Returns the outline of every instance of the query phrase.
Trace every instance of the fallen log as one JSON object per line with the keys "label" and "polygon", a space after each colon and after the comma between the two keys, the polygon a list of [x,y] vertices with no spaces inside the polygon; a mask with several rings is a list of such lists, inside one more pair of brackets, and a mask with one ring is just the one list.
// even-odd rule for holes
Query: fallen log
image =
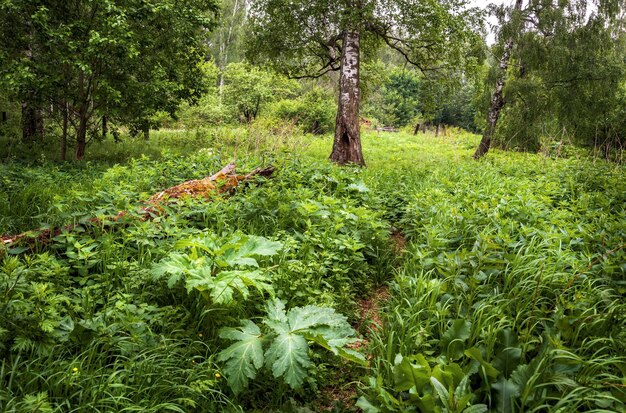
{"label": "fallen log", "polygon": [[[263,168],[258,168],[245,175],[237,175],[235,171],[236,163],[230,163],[214,175],[198,180],[190,180],[156,193],[147,200],[144,207],[140,208],[140,214],[133,216],[140,220],[149,220],[157,216],[163,216],[166,212],[162,207],[180,198],[187,197],[208,199],[213,195],[231,192],[237,187],[257,176],[268,177],[272,175],[275,170],[274,165]],[[28,244],[34,244],[48,241],[65,231],[70,231],[81,224],[73,224],[53,229],[41,229],[28,231],[15,235],[7,235],[0,237],[0,254],[2,250],[2,245],[9,248],[23,241]],[[128,211],[121,211],[117,215],[100,218],[92,218],[87,222],[93,225],[98,225],[104,222],[116,222],[128,215]]]}

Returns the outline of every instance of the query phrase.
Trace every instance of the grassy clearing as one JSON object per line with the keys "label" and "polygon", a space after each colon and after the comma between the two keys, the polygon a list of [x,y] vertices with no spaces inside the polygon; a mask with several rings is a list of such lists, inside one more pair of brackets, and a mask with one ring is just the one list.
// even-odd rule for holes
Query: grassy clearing
{"label": "grassy clearing", "polygon": [[[329,138],[291,137],[289,130],[256,128],[154,133],[149,145],[95,146],[92,154],[101,160],[76,166],[54,164],[41,159],[30,165],[1,164],[0,232],[18,232],[45,224],[56,226],[133,209],[151,194],[175,183],[208,175],[236,157],[242,171],[273,162],[279,167],[276,177],[210,203],[189,200],[170,206],[168,215],[145,223],[130,219],[108,228],[79,227],[78,231],[61,233],[51,245],[34,254],[6,254],[0,267],[0,411],[297,411],[303,407],[319,410],[315,394],[327,395],[326,386],[359,387],[359,406],[366,411],[620,411],[624,410],[626,255],[626,184],[624,167],[581,159],[555,159],[527,154],[495,152],[479,163],[469,159],[478,137],[464,133],[438,139],[431,135],[365,134],[364,148],[368,169],[338,168],[325,162],[332,142]],[[379,315],[384,327],[367,334],[355,302],[389,282],[389,298]],[[370,367],[362,367],[341,340],[353,334],[338,313],[369,336]],[[291,366],[283,368],[277,351],[283,338],[295,343]],[[399,258],[389,237],[392,232],[406,236],[406,252]],[[349,396],[337,410],[355,410],[356,397]],[[231,346],[244,343],[256,351],[244,355]],[[236,372],[232,360],[244,368]]]}

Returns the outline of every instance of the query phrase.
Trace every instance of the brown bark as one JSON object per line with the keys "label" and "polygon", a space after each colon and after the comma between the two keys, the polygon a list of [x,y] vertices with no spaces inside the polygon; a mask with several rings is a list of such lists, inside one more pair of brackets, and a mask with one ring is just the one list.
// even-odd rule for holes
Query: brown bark
{"label": "brown bark", "polygon": [[106,115],[103,115],[102,118],[102,139],[105,140],[108,134],[108,120]]}
{"label": "brown bark", "polygon": [[[505,104],[503,94],[510,57],[514,42],[513,35],[507,39],[504,47],[503,54],[500,60],[499,65],[500,72],[497,78],[494,92],[492,96],[489,110],[487,116],[487,123],[480,143],[473,156],[474,159],[479,159],[489,151],[491,145],[491,141],[495,132],[500,113]],[[516,0],[514,8],[514,12],[519,12],[522,7],[523,0]]]}
{"label": "brown bark", "polygon": [[359,109],[360,98],[359,81],[360,57],[360,33],[356,31],[344,32],[343,41],[341,67],[339,100],[333,148],[330,160],[341,165],[352,163],[364,166],[365,164],[363,157],[360,138]]}
{"label": "brown bark", "polygon": [[87,121],[87,118],[81,114],[79,121],[79,126],[77,130],[76,143],[75,156],[75,160],[81,160],[84,158],[86,150]]}
{"label": "brown bark", "polygon": [[415,127],[414,130],[413,135],[417,135],[418,131],[419,132],[421,124],[418,122]]}

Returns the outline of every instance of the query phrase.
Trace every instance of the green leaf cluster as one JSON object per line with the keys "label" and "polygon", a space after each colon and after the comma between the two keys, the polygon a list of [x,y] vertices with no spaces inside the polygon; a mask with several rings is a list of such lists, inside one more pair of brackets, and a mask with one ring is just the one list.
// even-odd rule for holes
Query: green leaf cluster
{"label": "green leaf cluster", "polygon": [[248,385],[249,380],[254,379],[260,369],[264,366],[270,370],[275,378],[281,378],[292,388],[300,388],[308,374],[307,370],[311,365],[309,342],[313,342],[339,356],[365,366],[365,358],[359,353],[345,346],[357,341],[356,334],[343,315],[337,314],[333,308],[315,306],[295,307],[286,311],[284,301],[274,300],[267,303],[266,315],[263,319],[263,329],[250,320],[242,320],[241,326],[236,328],[225,328],[220,331],[221,338],[236,342],[218,354],[220,361],[226,362],[224,369],[229,385],[235,393],[241,393]]}
{"label": "green leaf cluster", "polygon": [[254,288],[261,293],[273,294],[270,278],[266,271],[261,268],[256,258],[274,256],[281,250],[282,246],[280,242],[271,241],[263,237],[246,235],[235,235],[224,242],[214,235],[207,234],[203,236],[179,241],[175,244],[175,248],[180,250],[189,249],[188,253],[173,252],[165,259],[153,267],[152,274],[157,279],[163,278],[168,275],[167,284],[169,288],[175,287],[179,282],[183,282],[188,293],[195,291],[199,292],[207,302],[216,305],[229,305],[235,303],[235,293],[245,300],[250,296],[250,289]]}

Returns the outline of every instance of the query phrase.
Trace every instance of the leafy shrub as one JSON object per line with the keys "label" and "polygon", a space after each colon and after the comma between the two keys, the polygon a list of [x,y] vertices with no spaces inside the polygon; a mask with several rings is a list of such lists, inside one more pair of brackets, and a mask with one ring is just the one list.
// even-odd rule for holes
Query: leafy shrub
{"label": "leafy shrub", "polygon": [[293,122],[303,128],[305,132],[316,134],[324,134],[333,130],[335,113],[334,100],[325,90],[318,87],[314,87],[303,95],[295,99],[286,99],[276,102],[272,107],[271,112],[273,116],[283,120]]}

